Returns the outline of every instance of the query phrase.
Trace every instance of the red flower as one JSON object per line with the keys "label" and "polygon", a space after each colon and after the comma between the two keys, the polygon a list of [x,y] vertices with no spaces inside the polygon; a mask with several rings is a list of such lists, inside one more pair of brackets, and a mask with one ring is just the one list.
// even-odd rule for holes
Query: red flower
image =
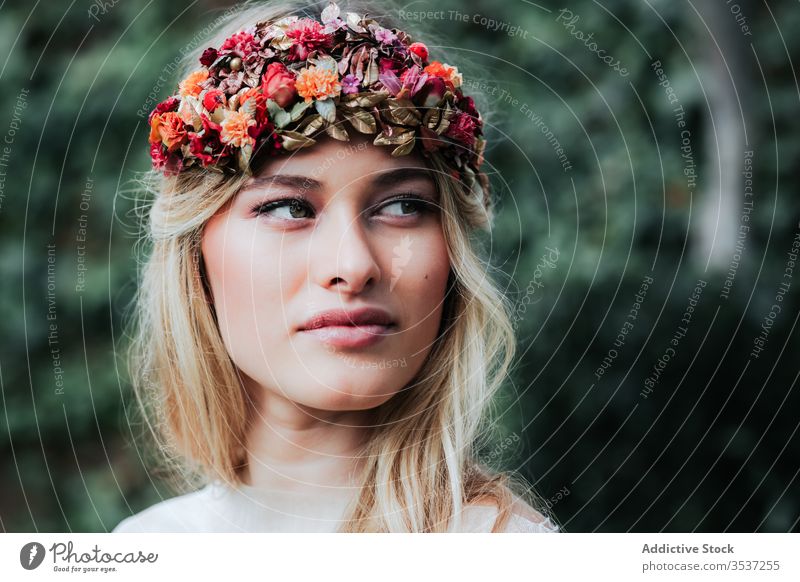
{"label": "red flower", "polygon": [[164,143],[170,152],[179,148],[187,140],[187,135],[186,126],[180,117],[176,112],[165,112],[167,113],[153,115],[151,119],[151,129],[149,139],[150,143]]}
{"label": "red flower", "polygon": [[379,73],[391,72],[396,75],[402,70],[403,64],[401,61],[391,58],[384,57],[379,59]]}
{"label": "red flower", "polygon": [[475,137],[474,133],[477,125],[474,117],[460,111],[451,121],[449,126],[444,135],[452,138],[462,143],[471,148],[473,146]]}
{"label": "red flower", "polygon": [[150,147],[150,153],[152,161],[152,165],[154,169],[161,170],[166,174],[176,174],[180,172],[183,167],[183,160],[180,154],[180,150],[172,153],[167,152],[163,145],[159,143],[152,143]]}
{"label": "red flower", "polygon": [[286,32],[286,36],[294,41],[294,44],[290,47],[288,59],[294,61],[307,59],[310,52],[321,49],[331,48],[333,39],[332,35],[326,33],[322,24],[310,18],[301,18],[288,26]]}
{"label": "red flower", "polygon": [[255,99],[255,108],[253,117],[258,125],[260,123],[267,118],[267,97],[263,94],[263,90],[258,87],[254,87],[249,89],[242,94],[240,100],[240,106],[243,106],[250,98]]}
{"label": "red flower", "polygon": [[216,49],[212,48],[207,48],[203,53],[199,60],[201,64],[206,67],[210,67],[217,58],[218,54]]}
{"label": "red flower", "polygon": [[440,102],[448,88],[442,78],[434,76],[429,76],[424,85],[418,92],[414,99],[421,107],[428,108],[435,107]]}
{"label": "red flower", "polygon": [[189,141],[191,154],[198,158],[204,167],[221,161],[230,156],[230,148],[222,143],[220,139],[221,126],[213,122],[205,115],[201,115],[203,127],[202,132],[191,132]]}
{"label": "red flower", "polygon": [[458,108],[465,113],[473,117],[477,120],[479,115],[475,107],[474,100],[471,96],[466,96],[458,101]]}
{"label": "red flower", "polygon": [[220,52],[231,53],[236,53],[239,57],[244,58],[259,47],[252,34],[244,31],[241,31],[234,34],[226,40],[220,48]]}
{"label": "red flower", "polygon": [[278,62],[272,62],[268,66],[262,80],[262,89],[266,98],[273,100],[282,108],[287,106],[294,98],[296,94],[295,83],[295,78],[283,64]]}
{"label": "red flower", "polygon": [[248,134],[256,140],[255,153],[262,152],[267,155],[275,155],[281,148],[281,138],[275,131],[275,125],[267,118],[264,119],[248,129]]}
{"label": "red flower", "polygon": [[212,89],[207,91],[203,99],[203,106],[207,111],[212,112],[216,109],[219,105],[224,104],[225,98],[224,93],[217,89]]}
{"label": "red flower", "polygon": [[408,50],[413,53],[417,55],[423,62],[428,60],[428,50],[425,44],[419,42],[415,42],[408,46]]}
{"label": "red flower", "polygon": [[150,113],[148,117],[148,124],[152,124],[152,119],[154,115],[177,110],[180,103],[180,99],[173,96],[158,104]]}

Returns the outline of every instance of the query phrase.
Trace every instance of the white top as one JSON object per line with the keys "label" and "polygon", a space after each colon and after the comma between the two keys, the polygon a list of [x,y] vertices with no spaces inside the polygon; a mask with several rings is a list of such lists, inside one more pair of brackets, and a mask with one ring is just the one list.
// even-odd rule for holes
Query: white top
{"label": "white top", "polygon": [[[122,520],[111,532],[119,533],[192,532],[268,532],[266,523],[275,523],[275,518],[284,518],[284,523],[293,524],[285,532],[335,532],[340,525],[343,515],[333,514],[320,516],[317,510],[314,515],[303,515],[304,509],[301,504],[294,508],[290,520],[285,520],[287,516],[282,512],[271,508],[258,498],[259,494],[252,486],[241,486],[235,489],[223,483],[212,483],[196,491],[162,501],[140,512]],[[495,507],[470,505],[462,512],[462,527],[460,533],[485,533],[490,532],[498,511]],[[559,528],[548,517],[537,523],[517,514],[513,514],[502,533],[537,533],[558,532]]]}

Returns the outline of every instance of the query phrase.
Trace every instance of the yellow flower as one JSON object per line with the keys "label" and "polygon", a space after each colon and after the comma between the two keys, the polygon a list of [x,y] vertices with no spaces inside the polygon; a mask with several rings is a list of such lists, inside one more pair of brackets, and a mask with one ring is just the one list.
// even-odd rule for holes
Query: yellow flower
{"label": "yellow flower", "polygon": [[206,69],[200,69],[189,74],[179,85],[179,92],[182,97],[190,96],[197,97],[203,89],[200,84],[208,78],[210,72]]}
{"label": "yellow flower", "polygon": [[222,129],[220,135],[221,142],[240,148],[247,144],[253,145],[255,140],[248,134],[248,128],[256,123],[254,119],[243,111],[233,111],[225,110],[224,119],[220,125]]}
{"label": "yellow flower", "polygon": [[298,94],[308,102],[314,99],[322,100],[335,97],[340,94],[341,88],[337,72],[329,69],[317,66],[313,66],[309,68],[303,68],[299,73],[295,81],[295,88]]}

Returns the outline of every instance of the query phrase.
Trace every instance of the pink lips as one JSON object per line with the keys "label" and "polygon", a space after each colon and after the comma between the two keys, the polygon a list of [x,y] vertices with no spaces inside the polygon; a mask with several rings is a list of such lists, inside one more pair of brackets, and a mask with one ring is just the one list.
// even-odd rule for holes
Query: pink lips
{"label": "pink lips", "polygon": [[388,313],[382,309],[366,307],[350,311],[340,310],[333,310],[321,312],[313,316],[300,326],[299,331],[312,336],[332,346],[344,348],[355,348],[371,346],[382,340],[395,325]]}

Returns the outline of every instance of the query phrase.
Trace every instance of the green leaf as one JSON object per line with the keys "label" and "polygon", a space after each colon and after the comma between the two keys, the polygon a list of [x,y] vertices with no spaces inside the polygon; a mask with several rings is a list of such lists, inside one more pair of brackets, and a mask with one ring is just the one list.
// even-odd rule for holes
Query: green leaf
{"label": "green leaf", "polygon": [[275,123],[278,128],[283,128],[291,122],[291,117],[289,113],[284,110],[279,111],[273,118]]}
{"label": "green leaf", "polygon": [[268,112],[270,117],[273,118],[277,113],[281,111],[285,111],[275,101],[271,99],[267,99],[266,103]]}
{"label": "green leaf", "polygon": [[336,106],[332,99],[326,99],[322,100],[317,100],[313,102],[317,111],[324,119],[330,123],[334,123],[336,120]]}
{"label": "green leaf", "polygon": [[[272,99],[267,99],[267,107],[269,116],[278,128],[283,128],[291,122],[291,116],[286,110],[282,108]],[[246,104],[250,104],[251,100],[254,104],[255,99],[249,99]]]}
{"label": "green leaf", "polygon": [[312,101],[302,101],[295,103],[289,113],[292,121],[294,122],[299,120],[302,116],[305,111],[312,105]]}

